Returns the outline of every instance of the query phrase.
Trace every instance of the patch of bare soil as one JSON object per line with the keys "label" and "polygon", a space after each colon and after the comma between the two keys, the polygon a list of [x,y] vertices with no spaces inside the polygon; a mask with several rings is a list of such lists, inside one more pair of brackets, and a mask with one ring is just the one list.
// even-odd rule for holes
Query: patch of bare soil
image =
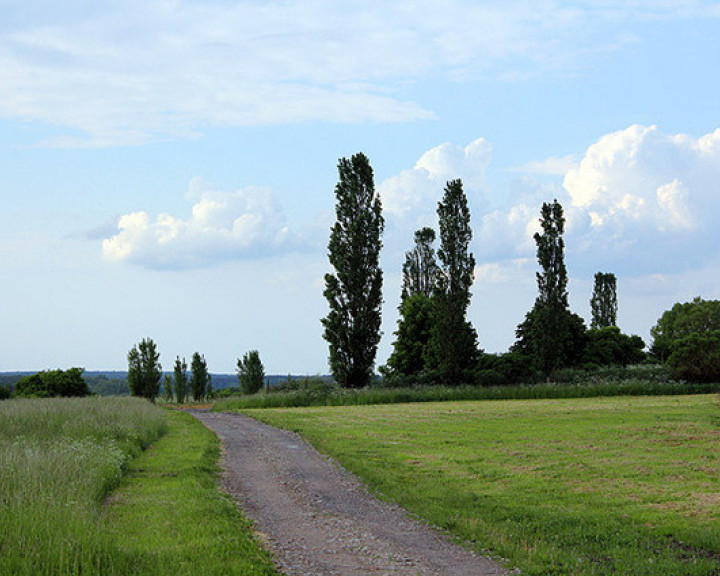
{"label": "patch of bare soil", "polygon": [[340,575],[347,576],[373,574],[392,575],[499,575],[509,573],[495,562],[460,547],[429,527],[409,517],[402,508],[381,501],[374,497],[357,478],[317,451],[294,433],[269,426],[243,415],[190,411],[221,438],[225,453],[223,461],[225,488],[239,503],[274,556],[279,569],[288,575]]}

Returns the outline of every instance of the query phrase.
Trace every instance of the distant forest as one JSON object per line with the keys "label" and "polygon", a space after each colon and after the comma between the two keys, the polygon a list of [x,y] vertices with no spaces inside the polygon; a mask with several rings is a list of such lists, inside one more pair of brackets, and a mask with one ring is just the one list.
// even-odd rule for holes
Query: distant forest
{"label": "distant forest", "polygon": [[[102,396],[125,395],[131,395],[127,382],[127,371],[84,371],[83,377],[92,393]],[[237,374],[211,374],[212,388],[217,391],[229,388],[239,388],[239,382]],[[22,378],[37,373],[31,370],[24,372],[0,372],[0,386],[13,391],[16,383]],[[288,381],[288,375],[270,375],[265,377],[266,385],[272,388]],[[305,376],[300,377],[292,376],[291,379],[305,378]]]}

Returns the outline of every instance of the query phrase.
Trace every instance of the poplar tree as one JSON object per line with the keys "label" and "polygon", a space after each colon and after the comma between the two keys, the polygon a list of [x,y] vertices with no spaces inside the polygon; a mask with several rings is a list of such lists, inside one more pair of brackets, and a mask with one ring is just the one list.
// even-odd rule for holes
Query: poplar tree
{"label": "poplar tree", "polygon": [[415,242],[414,248],[406,253],[405,262],[403,266],[403,283],[401,295],[402,302],[407,298],[416,294],[421,294],[429,298],[432,294],[437,280],[438,268],[433,244],[436,238],[435,231],[431,228],[425,227],[416,231],[414,236]]}
{"label": "poplar tree", "polygon": [[433,298],[433,323],[425,361],[435,378],[444,383],[454,385],[473,379],[472,371],[476,368],[480,353],[477,343],[477,334],[466,318],[471,296],[470,288],[473,282],[475,262],[474,256],[469,250],[472,234],[469,209],[461,180],[457,179],[447,183],[442,201],[437,205],[440,235],[440,247],[438,255],[440,261]]}
{"label": "poplar tree", "polygon": [[615,275],[611,273],[605,273],[597,272],[594,277],[594,288],[592,297],[590,301],[592,313],[591,328],[596,329],[613,326],[617,326],[617,306],[616,279]]}
{"label": "poplar tree", "polygon": [[162,376],[162,370],[159,360],[160,356],[152,339],[148,338],[142,340],[139,344],[134,346],[128,353],[128,374],[127,381],[132,395],[147,398],[154,402],[160,391],[160,383]]}
{"label": "poplar tree", "polygon": [[376,354],[381,335],[382,272],[379,266],[379,256],[382,245],[381,238],[384,228],[380,198],[375,191],[373,173],[368,158],[359,152],[349,159],[341,158],[338,164],[339,180],[335,188],[336,204],[336,222],[332,228],[328,248],[328,259],[336,272],[326,274],[324,295],[328,302],[330,310],[327,317],[323,319],[324,337],[329,345],[329,363],[334,379],[344,387],[356,388],[366,386],[371,382]]}
{"label": "poplar tree", "polygon": [[244,354],[243,358],[237,360],[237,373],[240,383],[243,394],[254,394],[261,390],[263,386],[265,376],[264,367],[261,361],[257,350],[252,350]]}
{"label": "poplar tree", "polygon": [[199,352],[194,352],[191,362],[191,368],[190,387],[192,391],[194,399],[198,401],[204,400],[209,393],[209,383],[210,377],[208,373],[207,364],[203,355],[200,355]]}
{"label": "poplar tree", "polygon": [[174,367],[174,390],[178,404],[182,404],[186,402],[188,398],[188,386],[187,365],[184,357],[182,360],[177,356]]}
{"label": "poplar tree", "polygon": [[400,377],[404,379],[412,378],[417,379],[424,372],[425,366],[426,347],[429,341],[432,324],[432,302],[431,298],[437,280],[438,268],[434,249],[432,245],[436,237],[434,230],[426,227],[415,232],[415,247],[406,253],[406,258],[403,267],[403,282],[399,312],[398,329],[395,333],[396,339],[393,345],[393,351],[386,364],[380,370],[385,377]]}
{"label": "poplar tree", "polygon": [[564,259],[564,250],[565,246],[563,238],[565,220],[562,205],[555,199],[552,203],[543,203],[540,221],[542,232],[534,235],[537,248],[537,258],[541,269],[536,274],[538,294],[533,308],[516,330],[518,340],[513,347],[513,351],[518,351],[531,357],[537,367],[549,378],[557,368],[576,364],[581,361],[586,339],[586,332],[583,320],[568,309],[567,274]]}

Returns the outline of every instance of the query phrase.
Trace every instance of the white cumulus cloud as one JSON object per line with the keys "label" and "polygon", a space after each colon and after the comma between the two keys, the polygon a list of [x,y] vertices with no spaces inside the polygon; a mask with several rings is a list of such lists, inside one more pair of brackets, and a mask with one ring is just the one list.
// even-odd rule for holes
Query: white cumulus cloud
{"label": "white cumulus cloud", "polygon": [[579,165],[566,173],[563,184],[578,218],[584,218],[584,224],[576,232],[588,248],[599,254],[625,259],[630,266],[679,266],[705,259],[716,252],[718,233],[717,221],[720,216],[720,129],[699,137],[682,134],[665,134],[656,126],[633,125],[623,130],[603,136],[587,150]]}
{"label": "white cumulus cloud", "polygon": [[384,181],[378,187],[386,216],[397,226],[411,231],[422,226],[433,225],[436,221],[435,215],[438,202],[442,197],[445,186],[449,180],[462,179],[465,191],[471,203],[481,201],[485,178],[485,172],[493,153],[490,144],[483,138],[479,138],[464,147],[459,147],[446,142],[427,151],[419,158],[414,167]]}
{"label": "white cumulus cloud", "polygon": [[109,261],[134,263],[150,268],[165,268],[176,269],[200,267],[211,265],[219,261],[267,256],[300,247],[299,242],[291,233],[282,210],[277,204],[271,191],[258,188],[246,188],[235,192],[205,191],[200,193],[189,217],[183,219],[167,214],[160,214],[153,220],[146,212],[140,211],[124,215],[118,221],[116,234],[102,241],[103,257]]}

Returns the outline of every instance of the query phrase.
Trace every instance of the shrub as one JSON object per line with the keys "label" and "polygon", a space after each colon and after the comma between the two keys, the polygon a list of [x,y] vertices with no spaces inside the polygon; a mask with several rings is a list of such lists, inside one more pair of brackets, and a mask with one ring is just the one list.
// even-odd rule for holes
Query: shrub
{"label": "shrub", "polygon": [[668,364],[672,378],[694,382],[720,382],[720,329],[701,334],[695,333],[674,341],[671,346],[671,353],[668,359]]}
{"label": "shrub", "polygon": [[75,397],[88,396],[91,392],[82,376],[84,368],[72,368],[66,371],[59,370],[45,371],[23,378],[16,383],[15,395],[19,397],[38,397],[42,398],[57,397]]}

